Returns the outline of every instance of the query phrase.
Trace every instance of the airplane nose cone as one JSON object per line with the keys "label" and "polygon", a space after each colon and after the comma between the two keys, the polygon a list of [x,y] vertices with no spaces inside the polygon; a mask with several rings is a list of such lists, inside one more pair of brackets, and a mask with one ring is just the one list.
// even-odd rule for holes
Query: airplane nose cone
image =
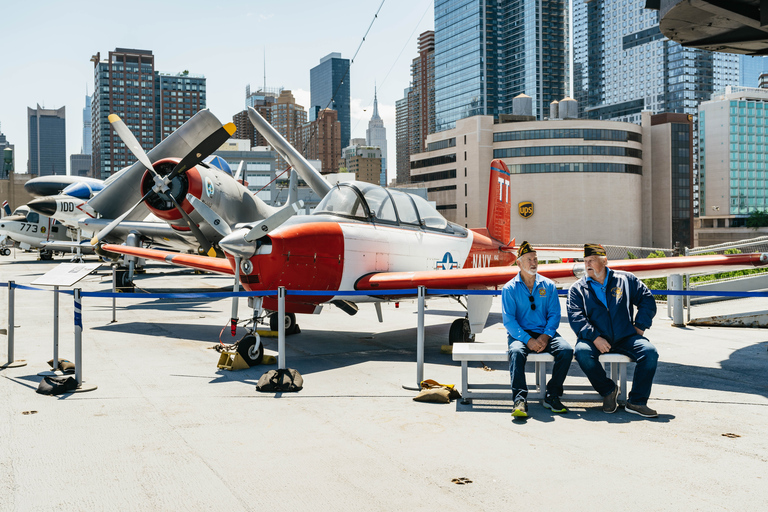
{"label": "airplane nose cone", "polygon": [[226,236],[219,241],[219,246],[226,252],[234,256],[238,256],[242,258],[249,258],[254,255],[256,251],[256,247],[255,243],[250,243],[244,240],[244,236],[250,231],[244,228],[243,229],[239,229]]}
{"label": "airplane nose cone", "polygon": [[49,217],[56,213],[57,206],[55,199],[48,197],[40,197],[42,198],[33,199],[28,205],[32,211],[36,212],[42,215],[49,216]]}

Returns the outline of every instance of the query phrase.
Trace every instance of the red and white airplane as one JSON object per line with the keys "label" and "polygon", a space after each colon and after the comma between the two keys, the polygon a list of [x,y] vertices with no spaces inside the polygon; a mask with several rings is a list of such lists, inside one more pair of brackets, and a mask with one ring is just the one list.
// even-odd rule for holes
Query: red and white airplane
{"label": "red and white airplane", "polygon": [[[255,126],[323,199],[312,215],[292,217],[299,207],[290,205],[262,221],[237,226],[218,242],[226,255],[225,259],[106,244],[105,250],[236,276],[247,291],[268,291],[283,286],[289,290],[328,291],[327,295],[288,295],[286,299],[286,328],[294,326],[295,313],[318,313],[322,304],[331,303],[353,315],[357,309],[355,303],[398,300],[404,296],[402,290],[420,286],[440,290],[498,289],[517,274],[519,268],[514,265],[514,239],[507,244],[510,232],[509,172],[502,160],[491,162],[487,222],[485,229],[468,229],[447,221],[424,198],[362,182],[339,183],[333,187],[254,110],[250,108],[249,115]],[[768,261],[766,253],[610,261],[611,268],[630,271],[642,277],[660,276],[687,271],[705,272],[765,265]],[[464,341],[482,330],[490,310],[493,296],[469,295],[467,299],[467,319],[457,319],[451,327],[449,342]],[[539,273],[561,283],[573,282],[583,275],[583,263],[539,265]],[[277,311],[277,298],[266,297],[257,303],[258,317],[262,309]],[[385,295],[344,295],[350,291],[393,292]],[[255,347],[251,359],[261,359],[261,348]]]}

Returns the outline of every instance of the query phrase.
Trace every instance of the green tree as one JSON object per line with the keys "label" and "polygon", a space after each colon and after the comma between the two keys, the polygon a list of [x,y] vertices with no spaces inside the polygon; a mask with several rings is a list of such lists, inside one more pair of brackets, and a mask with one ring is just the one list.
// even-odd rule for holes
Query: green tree
{"label": "green tree", "polygon": [[757,210],[752,212],[746,220],[746,226],[751,228],[768,227],[768,211],[761,210]]}

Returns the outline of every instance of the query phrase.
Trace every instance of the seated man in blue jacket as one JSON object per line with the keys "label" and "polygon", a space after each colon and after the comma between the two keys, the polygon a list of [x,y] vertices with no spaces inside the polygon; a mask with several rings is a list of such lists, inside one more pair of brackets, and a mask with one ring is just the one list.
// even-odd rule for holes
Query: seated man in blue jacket
{"label": "seated man in blue jacket", "polygon": [[658,355],[656,349],[642,334],[651,326],[656,310],[655,300],[647,287],[635,276],[629,272],[613,271],[608,267],[605,248],[598,244],[584,244],[584,263],[586,275],[570,287],[567,308],[569,322],[578,338],[575,348],[576,359],[594,388],[603,398],[603,412],[614,413],[618,406],[617,400],[620,390],[606,374],[598,359],[599,355],[611,352],[625,355],[637,363],[632,385],[625,407],[625,411],[645,417],[657,417],[657,412],[647,406],[657,365]]}
{"label": "seated man in blue jacket", "polygon": [[563,392],[563,384],[572,360],[573,352],[572,348],[556,331],[561,319],[561,311],[557,291],[553,282],[537,273],[538,264],[537,255],[528,242],[524,241],[518,251],[517,264],[520,268],[519,273],[502,288],[502,313],[503,323],[508,333],[509,363],[514,402],[513,417],[527,418],[527,398],[528,390],[525,378],[525,366],[528,354],[546,352],[551,353],[555,359],[552,376],[546,387],[546,395],[542,403],[544,407],[558,413],[568,412],[559,399]]}

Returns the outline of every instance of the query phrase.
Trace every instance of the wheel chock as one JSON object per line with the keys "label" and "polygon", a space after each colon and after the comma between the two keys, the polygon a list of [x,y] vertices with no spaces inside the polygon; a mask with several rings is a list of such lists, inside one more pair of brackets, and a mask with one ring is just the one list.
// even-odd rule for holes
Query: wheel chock
{"label": "wheel chock", "polygon": [[218,369],[235,370],[248,369],[250,367],[240,354],[235,351],[222,351],[217,366]]}
{"label": "wheel chock", "polygon": [[277,332],[279,331],[263,330],[257,330],[256,333],[260,335],[258,336],[272,338],[277,338],[279,333]]}
{"label": "wheel chock", "polygon": [[446,354],[452,354],[453,345],[441,345],[441,353]]}
{"label": "wheel chock", "polygon": [[277,358],[275,356],[271,355],[266,355],[266,353],[263,357],[261,364],[269,365],[278,363],[277,362]]}

